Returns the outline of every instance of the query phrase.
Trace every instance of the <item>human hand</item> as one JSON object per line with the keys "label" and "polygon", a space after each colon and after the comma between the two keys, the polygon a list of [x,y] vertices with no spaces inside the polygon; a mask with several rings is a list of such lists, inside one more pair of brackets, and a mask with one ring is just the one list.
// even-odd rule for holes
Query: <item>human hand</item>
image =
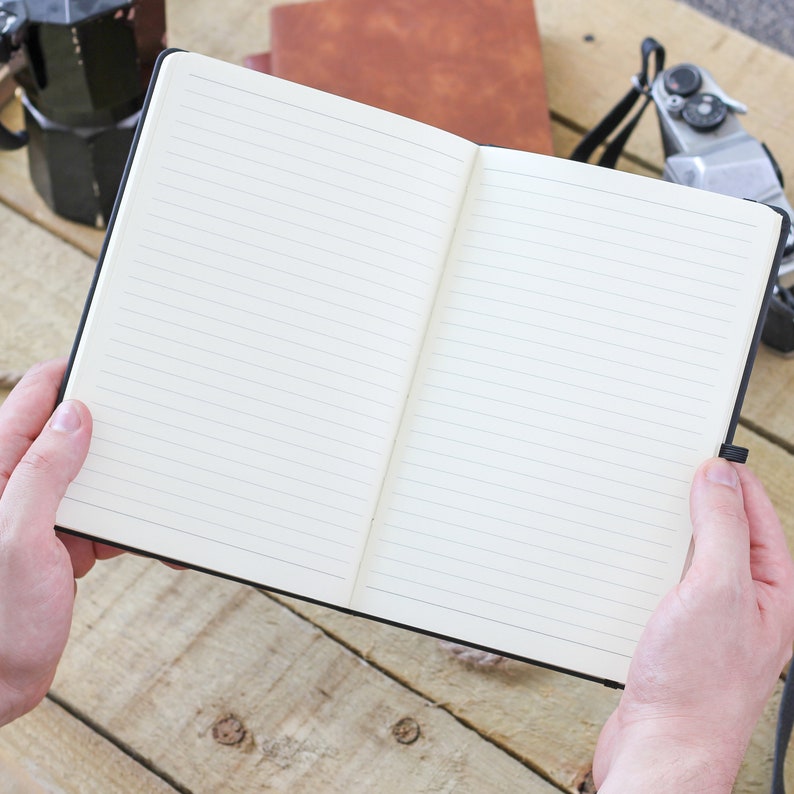
{"label": "human hand", "polygon": [[729,794],[756,723],[791,652],[794,635],[794,567],[776,513],[758,479],[747,468],[714,458],[701,466],[693,481],[690,503],[694,534],[693,563],[682,581],[663,599],[644,631],[635,654],[621,701],[601,732],[594,760],[594,779],[600,794],[633,791],[675,791],[679,794]]}
{"label": "human hand", "polygon": [[32,368],[0,407],[0,726],[33,708],[46,694],[67,641],[75,593],[75,579],[85,574],[97,560],[121,553],[114,548],[54,532],[55,513],[69,483],[76,476],[87,454],[92,427],[89,411],[81,402],[64,402],[50,418],[65,368],[65,360],[48,362]]}

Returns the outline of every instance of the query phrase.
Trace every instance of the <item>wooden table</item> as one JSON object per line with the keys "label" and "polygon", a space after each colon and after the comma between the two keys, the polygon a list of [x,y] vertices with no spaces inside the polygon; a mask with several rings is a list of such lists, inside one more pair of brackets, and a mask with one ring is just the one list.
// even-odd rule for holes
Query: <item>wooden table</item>
{"label": "wooden table", "polygon": [[[581,792],[599,730],[619,695],[600,686],[516,662],[478,668],[463,663],[432,639],[190,572],[176,572],[151,561],[127,556],[99,566],[80,585],[72,638],[49,697],[32,713],[0,731],[0,792],[324,792]],[[790,184],[794,184],[794,107],[785,99],[794,84],[794,62],[672,0],[537,0],[557,154],[567,156],[582,130],[589,127],[622,95],[637,68],[639,41],[650,33],[667,45],[669,63],[691,59],[708,67],[724,87],[751,107],[745,126],[776,152]],[[24,152],[0,154],[0,368],[22,369],[35,360],[67,352],[101,241],[101,233],[53,217],[29,186]],[[751,462],[766,484],[794,542],[794,412],[790,411],[794,362],[764,349],[758,358],[737,441],[751,448]],[[235,61],[267,47],[270,0],[168,0],[169,43]],[[767,791],[779,686],[758,726],[735,790],[743,793]],[[663,160],[656,121],[651,110],[632,141],[621,167],[657,176]],[[19,123],[19,108],[13,104],[3,112],[7,124]]]}

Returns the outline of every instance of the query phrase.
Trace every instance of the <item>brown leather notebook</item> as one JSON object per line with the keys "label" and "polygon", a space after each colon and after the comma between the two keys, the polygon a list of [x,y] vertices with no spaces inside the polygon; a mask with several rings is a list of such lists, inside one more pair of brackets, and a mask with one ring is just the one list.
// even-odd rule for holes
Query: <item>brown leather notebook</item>
{"label": "brown leather notebook", "polygon": [[[312,2],[277,6],[272,10],[270,68],[272,74],[426,122],[476,142],[552,154],[552,141],[540,41],[532,0],[316,0]],[[253,56],[246,64],[267,72],[267,57]]]}

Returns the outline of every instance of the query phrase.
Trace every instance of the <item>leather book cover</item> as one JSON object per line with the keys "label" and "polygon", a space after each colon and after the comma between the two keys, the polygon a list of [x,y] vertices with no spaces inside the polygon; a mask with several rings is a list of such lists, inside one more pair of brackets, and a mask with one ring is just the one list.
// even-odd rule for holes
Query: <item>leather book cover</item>
{"label": "leather book cover", "polygon": [[[271,13],[271,46],[269,70],[274,75],[372,105],[445,129],[475,142],[552,154],[552,140],[540,40],[532,0],[315,0],[311,2],[275,6]],[[246,63],[266,71],[268,59],[255,56]]]}

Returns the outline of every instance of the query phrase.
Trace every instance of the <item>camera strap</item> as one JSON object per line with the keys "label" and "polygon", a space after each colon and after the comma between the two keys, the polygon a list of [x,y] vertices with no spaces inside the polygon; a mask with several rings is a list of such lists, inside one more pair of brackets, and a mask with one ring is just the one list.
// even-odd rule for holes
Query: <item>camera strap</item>
{"label": "camera strap", "polygon": [[[645,110],[652,101],[651,88],[654,78],[664,69],[665,52],[664,47],[653,38],[647,37],[641,43],[641,71],[632,77],[630,90],[598,124],[585,135],[571,154],[569,159],[586,163],[593,153],[617,128],[629,114],[637,101],[643,98],[642,104],[616,136],[607,146],[597,164],[609,168],[614,168],[625,145]],[[654,74],[649,76],[652,55],[654,57]]]}
{"label": "camera strap", "polygon": [[790,671],[786,678],[780,704],[775,740],[775,746],[771,794],[785,794],[785,786],[784,773],[786,753],[794,724],[794,672]]}

